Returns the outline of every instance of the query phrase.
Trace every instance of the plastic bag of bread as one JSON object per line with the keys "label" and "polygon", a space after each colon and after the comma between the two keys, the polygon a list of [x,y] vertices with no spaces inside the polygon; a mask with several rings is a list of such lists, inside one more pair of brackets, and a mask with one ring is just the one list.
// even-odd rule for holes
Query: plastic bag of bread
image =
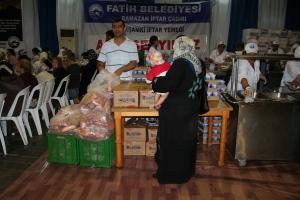
{"label": "plastic bag of bread", "polygon": [[104,112],[90,112],[86,114],[81,116],[80,121],[80,126],[77,130],[77,133],[80,138],[91,140],[104,140],[108,138],[113,133],[114,125],[114,121],[111,115],[111,114]]}
{"label": "plastic bag of bread", "polygon": [[71,105],[61,108],[60,110],[50,121],[50,125],[49,130],[52,132],[59,134],[63,134],[67,132],[72,132],[77,128],[79,127],[80,123],[80,119],[81,115],[80,108],[79,104],[73,104],[75,105]]}
{"label": "plastic bag of bread", "polygon": [[118,76],[113,75],[113,74],[108,72],[108,71],[104,69],[99,72],[94,81],[92,81],[88,88],[88,92],[92,91],[96,91],[100,93],[105,92],[111,92],[113,86],[120,84],[120,80]]}
{"label": "plastic bag of bread", "polygon": [[103,111],[109,113],[111,112],[110,107],[111,109],[111,96],[109,92],[106,92],[104,91],[101,93],[97,91],[91,91],[87,93],[81,101],[80,104],[80,109],[83,114],[94,111]]}

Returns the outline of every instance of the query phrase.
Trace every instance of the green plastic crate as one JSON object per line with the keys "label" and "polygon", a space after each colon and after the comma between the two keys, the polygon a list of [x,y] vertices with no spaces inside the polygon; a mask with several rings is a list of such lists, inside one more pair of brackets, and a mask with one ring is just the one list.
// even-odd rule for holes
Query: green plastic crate
{"label": "green plastic crate", "polygon": [[78,152],[78,145],[77,138],[73,135],[67,134],[69,135],[60,135],[48,133],[47,135],[48,139],[48,161],[51,163],[56,163],[73,164],[77,164],[79,163]]}
{"label": "green plastic crate", "polygon": [[115,137],[113,133],[107,140],[99,141],[93,141],[81,139],[78,139],[79,155],[79,160],[80,166],[91,167],[104,167],[108,168],[112,167],[113,162],[115,158]]}

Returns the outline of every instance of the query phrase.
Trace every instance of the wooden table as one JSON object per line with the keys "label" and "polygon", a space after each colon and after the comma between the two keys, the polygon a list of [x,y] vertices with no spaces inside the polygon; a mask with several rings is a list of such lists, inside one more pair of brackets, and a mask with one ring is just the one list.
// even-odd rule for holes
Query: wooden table
{"label": "wooden table", "polygon": [[[155,110],[147,108],[127,108],[113,107],[111,112],[114,112],[115,123],[116,145],[116,168],[123,168],[123,150],[122,146],[123,142],[123,133],[124,117],[157,117],[159,113]],[[220,141],[220,147],[218,165],[220,166],[224,166],[224,156],[226,143],[227,127],[227,122],[229,117],[229,113],[234,109],[230,105],[220,99],[219,103],[210,104],[210,109],[208,113],[201,115],[202,116],[222,116],[222,131]]]}

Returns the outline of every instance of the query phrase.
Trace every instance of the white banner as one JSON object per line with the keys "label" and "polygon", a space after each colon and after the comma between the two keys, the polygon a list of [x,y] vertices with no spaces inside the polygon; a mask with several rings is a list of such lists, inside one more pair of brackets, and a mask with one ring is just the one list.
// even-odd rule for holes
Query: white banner
{"label": "white banner", "polygon": [[148,50],[148,40],[152,35],[156,35],[159,39],[159,43],[158,48],[163,51],[169,51],[173,49],[174,40],[180,35],[185,35],[194,39],[196,44],[196,53],[200,56],[208,56],[208,41],[210,34],[210,1],[206,0],[201,0],[197,3],[189,4],[190,3],[180,4],[162,4],[149,1],[143,3],[125,0],[121,2],[117,2],[98,0],[84,0],[85,20],[86,22],[84,26],[88,36],[88,48],[100,49],[105,41],[105,32],[111,29],[111,23],[112,19],[121,18],[126,22],[127,33],[127,37],[136,42],[139,50]]}
{"label": "white banner", "polygon": [[[127,25],[127,30],[126,34],[128,38],[135,41],[138,47],[138,50],[148,50],[148,41],[151,36],[154,35],[158,36],[159,40],[158,49],[164,51],[168,51],[173,50],[173,43],[177,36],[181,35],[185,35],[194,39],[196,47],[196,52],[199,57],[207,56],[208,52],[207,51],[209,47],[209,23],[202,23],[200,24],[196,23],[191,24],[141,24]],[[86,24],[86,28],[88,28],[88,48],[93,49],[99,50],[102,46],[105,41],[105,35],[106,31],[111,29],[111,23],[106,23],[101,25],[101,29],[99,24]]]}

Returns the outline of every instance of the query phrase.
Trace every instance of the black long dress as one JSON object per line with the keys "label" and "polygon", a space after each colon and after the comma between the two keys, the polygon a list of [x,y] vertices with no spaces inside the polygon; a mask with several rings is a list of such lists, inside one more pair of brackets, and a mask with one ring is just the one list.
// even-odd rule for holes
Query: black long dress
{"label": "black long dress", "polygon": [[193,86],[193,82],[197,79],[195,72],[191,70],[191,62],[185,59],[182,58],[175,60],[165,77],[159,77],[152,82],[152,87],[155,92],[169,92],[169,95],[159,110],[159,124],[157,140],[157,150],[155,157],[158,167],[156,176],[160,184],[176,183],[178,184],[186,182],[195,174],[196,150],[196,141],[197,127],[198,113],[200,102],[200,97],[196,95],[193,99],[189,97],[189,89]]}

